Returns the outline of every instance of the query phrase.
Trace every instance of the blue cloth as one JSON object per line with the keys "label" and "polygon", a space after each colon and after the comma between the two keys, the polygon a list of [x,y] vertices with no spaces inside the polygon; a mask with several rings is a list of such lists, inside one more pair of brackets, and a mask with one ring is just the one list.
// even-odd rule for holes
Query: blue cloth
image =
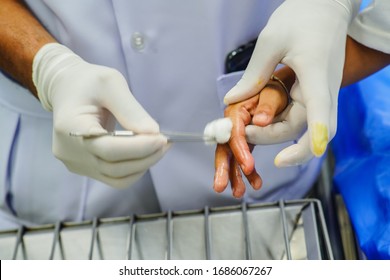
{"label": "blue cloth", "polygon": [[342,89],[339,96],[338,131],[332,142],[332,147],[336,160],[334,179],[336,190],[342,195],[353,226],[360,247],[368,259],[390,259],[390,66],[358,83]]}

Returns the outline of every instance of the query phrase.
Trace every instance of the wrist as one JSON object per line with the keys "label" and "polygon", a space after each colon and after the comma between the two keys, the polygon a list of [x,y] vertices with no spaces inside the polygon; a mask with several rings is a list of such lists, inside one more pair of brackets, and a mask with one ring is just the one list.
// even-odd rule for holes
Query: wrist
{"label": "wrist", "polygon": [[290,92],[292,87],[296,80],[296,76],[294,71],[290,67],[285,65],[286,66],[284,66],[277,70],[273,73],[273,76],[278,78],[279,79],[281,83],[283,83],[288,92]]}
{"label": "wrist", "polygon": [[32,69],[32,80],[34,85],[36,89],[37,95],[44,109],[48,111],[52,111],[51,96],[51,86],[53,81],[59,72],[65,68],[68,63],[69,59],[81,59],[69,49],[63,45],[56,43],[48,43],[39,49],[35,56],[33,60]]}
{"label": "wrist", "polygon": [[272,74],[270,78],[270,79],[266,85],[266,87],[272,88],[276,90],[280,93],[284,93],[285,98],[286,102],[284,106],[283,107],[283,111],[291,102],[290,89],[288,88],[287,87],[285,83],[278,77],[276,75]]}

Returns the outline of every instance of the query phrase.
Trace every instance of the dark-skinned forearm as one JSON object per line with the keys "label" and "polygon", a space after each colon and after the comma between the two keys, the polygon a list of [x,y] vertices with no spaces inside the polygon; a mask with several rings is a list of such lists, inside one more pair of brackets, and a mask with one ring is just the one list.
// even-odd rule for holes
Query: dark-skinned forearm
{"label": "dark-skinned forearm", "polygon": [[[363,79],[377,72],[390,64],[390,54],[384,53],[367,47],[359,43],[348,36],[346,44],[346,54],[341,87],[347,86]],[[285,83],[286,87],[290,89],[295,81],[295,75],[292,69],[286,66],[273,73]]]}
{"label": "dark-skinned forearm", "polygon": [[354,83],[359,81],[371,75],[385,67],[390,64],[390,55],[367,47],[349,37],[347,38],[345,64],[343,72],[342,87],[347,86]]}
{"label": "dark-skinned forearm", "polygon": [[22,1],[14,0],[0,0],[0,69],[12,77],[22,85],[30,90],[36,97],[36,90],[32,80],[32,65],[33,59],[38,50],[44,45],[55,40],[43,27],[24,5]]}

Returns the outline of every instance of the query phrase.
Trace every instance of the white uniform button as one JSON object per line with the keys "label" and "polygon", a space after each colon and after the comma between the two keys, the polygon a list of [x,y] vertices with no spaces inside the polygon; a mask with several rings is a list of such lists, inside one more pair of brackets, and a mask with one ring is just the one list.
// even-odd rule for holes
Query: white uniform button
{"label": "white uniform button", "polygon": [[145,40],[144,36],[140,33],[138,32],[134,32],[136,33],[133,33],[131,41],[132,48],[135,50],[140,51],[145,48]]}

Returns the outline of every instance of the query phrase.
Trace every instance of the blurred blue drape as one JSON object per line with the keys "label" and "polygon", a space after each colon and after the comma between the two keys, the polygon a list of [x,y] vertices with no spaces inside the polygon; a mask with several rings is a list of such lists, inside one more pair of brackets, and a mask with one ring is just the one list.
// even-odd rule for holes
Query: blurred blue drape
{"label": "blurred blue drape", "polygon": [[368,259],[390,259],[390,67],[388,67],[358,83],[342,89],[339,96],[338,125],[337,133],[331,145],[336,161],[334,180],[335,188],[342,196],[346,206],[360,247]]}

